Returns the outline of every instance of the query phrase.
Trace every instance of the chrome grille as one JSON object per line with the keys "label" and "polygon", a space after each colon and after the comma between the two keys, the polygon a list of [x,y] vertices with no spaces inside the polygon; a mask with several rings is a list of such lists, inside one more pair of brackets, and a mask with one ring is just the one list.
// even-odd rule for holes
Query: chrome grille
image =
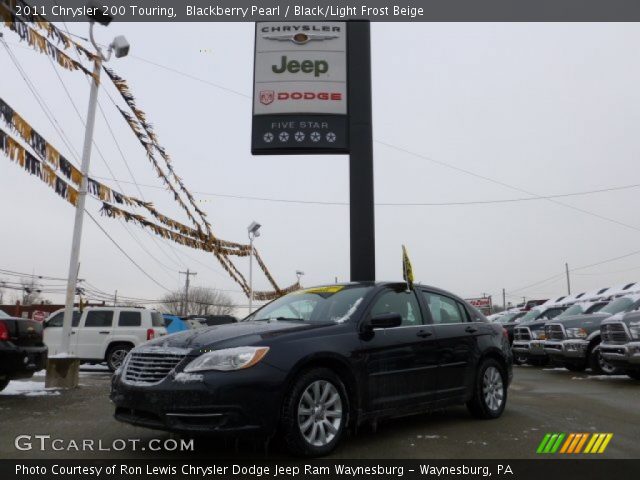
{"label": "chrome grille", "polygon": [[624,325],[620,323],[613,323],[609,324],[601,325],[601,334],[603,341],[609,343],[613,343],[624,344],[630,341],[628,336]]}
{"label": "chrome grille", "polygon": [[124,380],[129,383],[148,384],[160,383],[182,360],[187,355],[180,353],[158,352],[143,352],[131,352],[129,359],[127,361],[124,373]]}
{"label": "chrome grille", "polygon": [[514,335],[514,339],[517,340],[531,340],[531,333],[529,328],[527,327],[517,327],[515,330]]}
{"label": "chrome grille", "polygon": [[553,324],[545,326],[545,330],[546,336],[548,340],[562,340],[565,338],[564,334],[564,330],[562,326],[557,324]]}

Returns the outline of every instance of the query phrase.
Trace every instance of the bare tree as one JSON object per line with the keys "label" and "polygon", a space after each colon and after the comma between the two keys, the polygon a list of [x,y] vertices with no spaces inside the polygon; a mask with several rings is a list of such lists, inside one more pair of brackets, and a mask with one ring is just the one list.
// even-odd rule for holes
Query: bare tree
{"label": "bare tree", "polygon": [[22,305],[32,305],[38,303],[41,297],[41,286],[32,276],[27,278],[23,278],[20,280],[23,292]]}
{"label": "bare tree", "polygon": [[182,290],[170,292],[162,298],[161,309],[168,313],[179,315],[193,314],[198,315],[232,315],[235,309],[235,306],[230,296],[223,292],[218,290],[202,287],[192,287],[189,291],[189,298],[187,307],[185,311],[185,292]]}

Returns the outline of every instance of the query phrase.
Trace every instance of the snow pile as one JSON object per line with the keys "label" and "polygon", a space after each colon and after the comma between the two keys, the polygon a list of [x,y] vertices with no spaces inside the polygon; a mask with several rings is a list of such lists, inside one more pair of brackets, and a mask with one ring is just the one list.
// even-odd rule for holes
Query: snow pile
{"label": "snow pile", "polygon": [[15,380],[10,382],[4,390],[0,392],[0,396],[9,396],[13,395],[24,396],[37,396],[60,395],[60,392],[55,389],[46,389],[44,382],[26,381],[17,381]]}

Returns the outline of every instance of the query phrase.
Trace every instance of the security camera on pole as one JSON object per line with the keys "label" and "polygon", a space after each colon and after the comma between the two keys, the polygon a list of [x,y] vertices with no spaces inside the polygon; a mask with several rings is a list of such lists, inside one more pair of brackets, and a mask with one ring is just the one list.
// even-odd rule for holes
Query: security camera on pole
{"label": "security camera on pole", "polygon": [[106,27],[113,20],[109,15],[98,14],[90,17],[90,39],[97,52],[94,58],[94,66],[86,124],[81,169],[82,177],[76,206],[69,272],[68,277],[63,325],[62,342],[60,354],[50,357],[47,364],[46,387],[69,388],[74,388],[78,387],[79,361],[75,354],[75,348],[71,344],[74,301],[78,279],[79,261],[89,170],[99,86],[102,63],[108,61],[113,53],[118,58],[126,56],[129,51],[129,44],[123,36],[116,37],[110,45],[106,56],[94,40],[93,29],[96,22]]}

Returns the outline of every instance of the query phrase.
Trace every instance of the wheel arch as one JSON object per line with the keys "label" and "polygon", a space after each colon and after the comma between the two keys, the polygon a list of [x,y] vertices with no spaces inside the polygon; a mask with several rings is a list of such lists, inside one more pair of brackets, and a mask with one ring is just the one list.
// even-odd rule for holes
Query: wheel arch
{"label": "wheel arch", "polygon": [[352,367],[347,359],[333,353],[328,352],[324,353],[318,353],[301,359],[291,370],[286,380],[281,401],[281,406],[287,393],[292,386],[296,379],[305,372],[317,368],[327,368],[337,375],[343,383],[347,392],[349,404],[350,418],[357,420],[357,413],[360,408],[360,394],[357,379]]}

